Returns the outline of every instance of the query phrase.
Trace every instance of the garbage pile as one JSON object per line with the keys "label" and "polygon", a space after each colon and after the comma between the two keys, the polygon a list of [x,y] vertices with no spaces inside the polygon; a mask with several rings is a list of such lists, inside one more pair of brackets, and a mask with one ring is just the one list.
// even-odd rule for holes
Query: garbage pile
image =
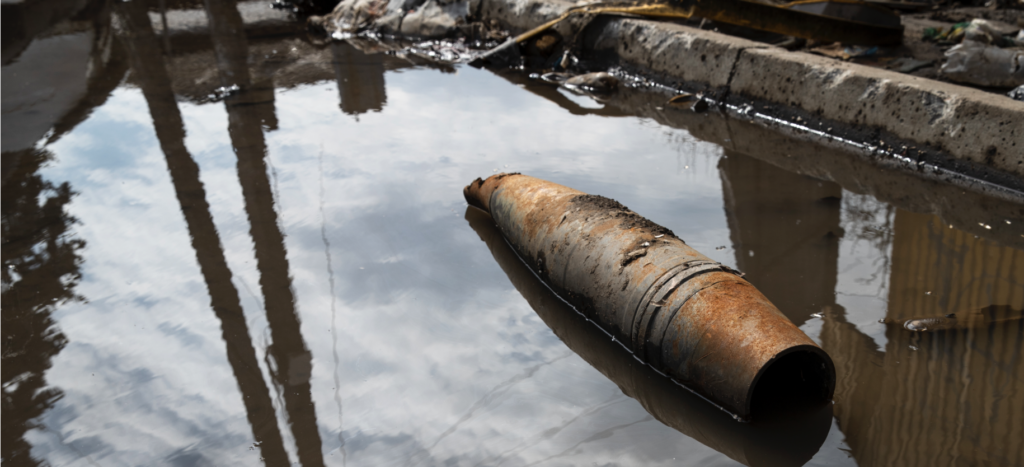
{"label": "garbage pile", "polygon": [[504,40],[508,35],[494,22],[470,21],[470,0],[342,0],[331,13],[323,16],[310,16],[306,22],[311,28],[322,30],[335,39],[346,39],[358,33],[372,30],[376,34],[399,37],[432,39],[462,37],[481,42]]}
{"label": "garbage pile", "polygon": [[957,44],[945,52],[946,61],[939,70],[941,75],[953,81],[989,87],[1019,87],[1024,85],[1024,30],[980,19],[974,19],[969,22],[958,23],[948,28],[927,28],[924,33],[924,39],[944,44]]}

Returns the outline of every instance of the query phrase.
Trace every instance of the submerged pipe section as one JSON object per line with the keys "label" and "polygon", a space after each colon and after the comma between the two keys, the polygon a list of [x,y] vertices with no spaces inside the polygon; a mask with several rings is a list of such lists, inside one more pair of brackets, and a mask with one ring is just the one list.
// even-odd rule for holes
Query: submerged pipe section
{"label": "submerged pipe section", "polygon": [[825,402],[831,400],[835,386],[835,371],[831,358],[737,272],[693,250],[669,230],[642,217],[615,201],[521,174],[497,174],[485,180],[477,179],[463,190],[469,204],[490,213],[501,232],[524,261],[559,294],[644,361],[740,419],[749,419],[758,406],[773,404],[778,398]]}
{"label": "submerged pipe section", "polygon": [[533,274],[508,245],[490,217],[478,209],[467,208],[465,218],[487,247],[512,284],[538,315],[569,348],[619,387],[623,393],[639,402],[645,410],[662,423],[747,466],[803,466],[818,452],[829,432],[833,416],[832,404],[804,404],[772,406],[772,413],[761,413],[752,423],[738,424],[728,415],[634,358],[604,332],[560,299]]}

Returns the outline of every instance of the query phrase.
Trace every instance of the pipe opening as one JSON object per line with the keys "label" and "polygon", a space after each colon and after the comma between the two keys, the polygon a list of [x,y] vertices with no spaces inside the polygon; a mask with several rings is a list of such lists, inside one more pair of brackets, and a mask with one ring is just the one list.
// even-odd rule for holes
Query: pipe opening
{"label": "pipe opening", "polygon": [[835,383],[834,367],[828,356],[813,350],[796,350],[779,357],[764,369],[756,381],[751,399],[751,415],[755,418],[771,417],[796,411],[813,410],[830,401],[832,397]]}

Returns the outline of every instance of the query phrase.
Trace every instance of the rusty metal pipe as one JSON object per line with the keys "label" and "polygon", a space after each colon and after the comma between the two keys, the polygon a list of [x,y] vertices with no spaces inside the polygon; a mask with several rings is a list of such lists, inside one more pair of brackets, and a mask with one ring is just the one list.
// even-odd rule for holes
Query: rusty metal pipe
{"label": "rusty metal pipe", "polygon": [[636,359],[619,344],[610,340],[608,335],[558,297],[529,270],[507,243],[489,215],[471,206],[466,210],[465,219],[485,244],[514,287],[565,345],[619,387],[623,393],[639,402],[647,412],[664,424],[745,465],[752,466],[803,466],[818,451],[828,435],[833,416],[832,403],[779,407],[771,414],[762,414],[752,423],[738,424],[728,415]]}
{"label": "rusty metal pipe", "polygon": [[639,358],[740,419],[750,419],[756,400],[771,404],[774,398],[793,396],[825,402],[831,399],[835,385],[835,371],[831,358],[791,322],[737,272],[693,250],[669,230],[640,216],[616,201],[520,174],[497,174],[485,180],[477,179],[463,190],[468,203],[489,213],[505,237],[527,264],[561,296],[631,350]]}

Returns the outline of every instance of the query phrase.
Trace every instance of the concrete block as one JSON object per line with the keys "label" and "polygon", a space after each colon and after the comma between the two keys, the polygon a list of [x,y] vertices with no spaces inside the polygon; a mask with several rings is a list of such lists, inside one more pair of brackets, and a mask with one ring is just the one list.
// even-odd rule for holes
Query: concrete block
{"label": "concrete block", "polygon": [[934,146],[956,158],[981,164],[1024,178],[1024,103],[1001,96],[965,87],[839,61],[804,53],[793,53],[779,49],[763,48],[744,50],[737,62],[730,88],[731,92],[750,98],[761,99],[803,109],[824,118],[854,125],[880,128],[904,139]]}
{"label": "concrete block", "polygon": [[731,73],[742,50],[771,47],[760,43],[676,24],[633,19],[618,19],[607,23],[588,46],[599,52],[611,51],[630,64],[684,81],[706,84],[712,87],[728,87]]}

